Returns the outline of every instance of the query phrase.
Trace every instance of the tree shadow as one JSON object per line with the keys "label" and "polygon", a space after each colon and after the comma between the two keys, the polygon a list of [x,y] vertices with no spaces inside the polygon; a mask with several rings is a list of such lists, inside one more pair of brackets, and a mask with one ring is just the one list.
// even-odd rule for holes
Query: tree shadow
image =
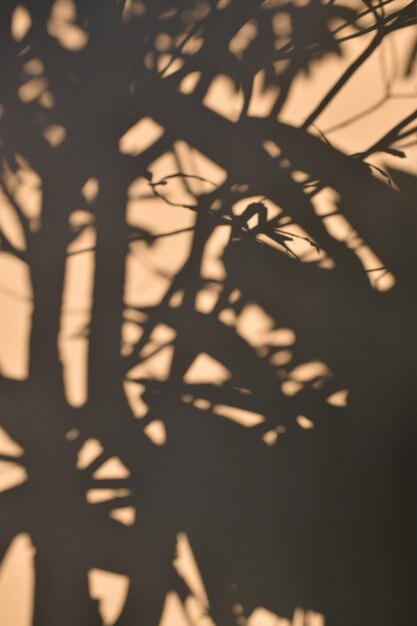
{"label": "tree shadow", "polygon": [[[411,624],[415,615],[415,395],[413,386],[416,246],[415,178],[393,167],[384,170],[366,160],[379,151],[400,159],[400,142],[415,133],[416,113],[407,116],[361,154],[347,156],[314,130],[315,121],[388,35],[414,24],[413,2],[398,9],[364,3],[358,11],[332,2],[201,1],[29,0],[1,4],[1,187],[25,240],[21,247],[0,223],[1,255],[12,255],[28,267],[33,297],[27,379],[19,381],[2,375],[1,426],[25,451],[19,458],[4,454],[0,459],[26,468],[28,480],[2,493],[1,559],[16,535],[27,531],[36,549],[34,626],[97,626],[104,622],[89,586],[89,573],[95,568],[128,576],[130,589],[116,626],[158,626],[168,592],[175,591],[183,602],[193,593],[174,565],[178,533],[187,534],[207,593],[206,617],[219,626],[248,623],[257,606],[289,619],[297,607],[322,613],[327,626]],[[62,305],[70,258],[94,251],[91,303],[81,335],[88,344],[84,403],[77,407],[68,400],[66,360],[59,347],[64,313]],[[286,123],[280,118],[298,76],[331,55],[343,57],[342,28],[354,39],[372,33],[372,42],[345,71],[300,128]],[[346,221],[352,239],[334,236],[314,202],[326,188],[338,195],[332,210]],[[41,215],[34,217],[17,188],[25,170],[41,179]],[[147,300],[145,281],[134,283],[128,269],[134,262],[148,264],[150,280],[160,295]],[[259,71],[262,75],[261,95],[274,92],[268,115],[252,114]],[[368,280],[373,269],[396,278],[385,292]],[[381,268],[364,267],[361,251],[366,243],[381,262]],[[204,269],[213,245],[219,272]],[[240,105],[228,115],[218,109],[236,98]],[[73,250],[90,228],[93,244]],[[216,84],[232,93],[209,100]],[[84,211],[84,221],[71,225],[75,211]],[[167,246],[177,237],[184,237],[173,253]],[[127,322],[134,339],[122,339]],[[195,372],[202,354],[206,369]],[[105,472],[109,462],[120,472]]]}

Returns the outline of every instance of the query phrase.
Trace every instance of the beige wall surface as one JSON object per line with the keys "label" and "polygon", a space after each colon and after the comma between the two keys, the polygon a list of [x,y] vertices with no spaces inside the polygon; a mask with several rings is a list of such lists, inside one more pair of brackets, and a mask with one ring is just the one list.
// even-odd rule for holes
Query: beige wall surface
{"label": "beige wall surface", "polygon": [[[125,217],[131,233],[148,232],[154,238],[151,246],[141,237],[132,238],[125,264],[124,319],[121,331],[121,353],[131,363],[123,387],[131,411],[152,446],[166,446],[170,435],[165,416],[154,412],[151,420],[145,390],[149,380],[161,385],[170,379],[180,335],[177,329],[162,320],[148,333],[148,313],[169,295],[171,309],[181,311],[182,291],[172,291],[173,280],[190,257],[196,223],[195,199],[229,183],[229,174],[223,165],[180,136],[147,164],[153,180],[165,183],[151,188],[146,177],[132,179],[126,191]],[[415,63],[406,71],[416,38],[415,26],[390,32],[361,65],[309,127],[310,134],[347,155],[365,152],[385,134],[417,109],[417,76]],[[4,155],[0,184],[0,374],[11,381],[26,381],[30,373],[30,342],[34,297],[32,278],[25,258],[28,238],[42,231],[44,180],[28,157],[16,149],[13,169]],[[96,216],[106,183],[93,172],[83,185],[77,199],[62,198],[70,207],[68,225],[73,237],[67,247],[58,344],[67,406],[81,412],[89,403],[89,326],[93,315],[97,233]],[[327,23],[340,45],[339,54],[329,53],[312,60],[308,70],[298,72],[277,120],[299,128],[347,69],[368,49],[376,32],[369,26],[408,5],[407,1],[337,0],[322,5],[350,7],[363,15],[352,27],[341,16]],[[224,307],[217,318],[262,356],[275,345],[271,363],[279,374],[282,394],[290,400],[312,380],[327,381],[335,376],[329,364],[312,355],[310,360],[296,361],[298,336],[289,323],[278,324],[260,302],[248,301],[240,310]],[[59,102],[43,51],[30,50],[30,37],[38,16],[30,3],[16,4],[10,25],[13,42],[29,42],[20,53],[26,58],[17,98],[22,107],[37,105],[39,119],[51,119],[41,132],[52,159],[71,138],[71,130],[53,116]],[[85,500],[89,506],[125,497],[127,505],[108,507],[108,515],[123,528],[134,528],[141,514],[130,502],[131,474],[122,457],[107,455],[105,442],[97,435],[80,433],[78,425],[67,429],[67,442],[77,442],[77,471],[96,466]],[[0,567],[0,626],[32,626],[35,582],[35,546],[29,532],[18,531],[6,549]],[[397,276],[362,233],[356,231],[339,205],[339,190],[325,186],[311,199],[329,237],[353,251],[374,293],[388,294],[395,288]],[[199,564],[199,553],[185,531],[176,535],[177,556],[173,566],[189,591],[185,600],[174,590],[167,592],[160,626],[214,626],[210,611],[210,593]],[[202,315],[212,314],[220,300],[226,273],[221,257],[233,234],[230,221],[217,224],[201,252],[201,286],[195,295],[195,310]],[[103,625],[117,624],[130,590],[130,576],[95,566],[88,571],[88,594],[97,601]],[[48,37],[70,57],[88,49],[91,33],[77,16],[77,4],[71,0],[55,0],[47,17]],[[237,87],[227,72],[212,75],[201,106],[238,125],[247,96],[243,87]],[[414,133],[395,143],[395,152],[373,152],[366,159],[380,184],[397,191],[396,181],[390,180],[390,169],[417,174],[417,142]],[[290,620],[260,605],[249,613],[237,600],[233,608],[236,623],[255,626],[324,626],[327,622],[319,607],[297,606]],[[7,495],[32,480],[23,460],[27,451],[9,432],[6,423],[0,429],[0,490]],[[119,156],[140,158],[170,131],[149,113],[131,122],[119,139]],[[261,410],[232,406],[187,393],[183,403],[254,431],[267,419]],[[182,378],[185,385],[225,385],[233,374],[226,363],[202,351],[190,364]],[[289,247],[303,263],[317,264],[331,272],[336,264],[330,251],[312,248],[313,233],[294,219],[282,227],[293,237]],[[246,115],[268,121],[282,89],[280,68],[265,89],[266,70],[261,68],[255,77]],[[283,207],[257,189],[235,198],[230,214],[240,216],[250,202],[264,202],[269,220],[283,212]],[[256,38],[260,25],[251,17],[235,35],[228,50],[239,60]],[[278,14],[272,26],[281,45],[292,45],[293,27],[284,12]],[[328,405],[345,408],[349,402],[349,388],[341,378],[328,397]],[[157,41],[158,68],[172,63],[170,34],[162,33]],[[260,435],[265,448],[278,447],[286,427],[278,425]],[[199,82],[198,70],[185,74],[178,91],[191,97]],[[128,0],[124,9],[124,24],[141,15],[146,3]],[[298,414],[297,424],[305,432],[315,428],[315,416]],[[187,42],[190,54],[200,46],[205,34],[198,30]],[[264,150],[276,158],[281,149],[272,139],[264,142]],[[307,174],[301,170],[291,172],[295,181],[307,180]],[[310,1],[293,1],[289,4],[301,11]],[[0,103],[0,116],[8,120],[8,105]],[[135,359],[135,351],[142,337],[140,359]],[[266,8],[288,3],[265,1]],[[279,254],[288,252],[269,239]],[[100,479],[110,482],[107,489],[98,485]],[[169,177],[180,170],[189,177]],[[175,61],[166,73],[176,74]],[[237,287],[230,299],[242,296]]]}

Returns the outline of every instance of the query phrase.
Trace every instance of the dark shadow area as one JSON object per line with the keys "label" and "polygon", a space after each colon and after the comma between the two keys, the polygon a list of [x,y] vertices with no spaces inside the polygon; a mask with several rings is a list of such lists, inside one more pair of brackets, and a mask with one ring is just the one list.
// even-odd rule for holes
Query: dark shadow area
{"label": "dark shadow area", "polygon": [[[208,595],[207,615],[216,626],[250,625],[249,615],[259,606],[290,620],[296,608],[324,614],[325,626],[407,626],[416,623],[416,470],[415,395],[417,225],[415,177],[390,163],[407,156],[404,142],[416,140],[417,112],[405,116],[394,127],[380,128],[380,139],[357,155],[338,150],[315,122],[377,48],[396,31],[415,26],[415,3],[360,2],[357,10],[340,2],[295,2],[248,0],[73,0],[2,0],[0,7],[0,186],[25,241],[21,247],[0,223],[0,259],[11,256],[26,266],[33,294],[27,378],[17,381],[0,371],[0,425],[25,451],[20,459],[0,454],[0,459],[23,465],[29,479],[0,494],[0,560],[18,533],[28,533],[36,550],[34,626],[98,626],[104,623],[88,586],[88,572],[95,568],[129,576],[129,594],[115,626],[158,626],[170,590],[183,601],[192,593],[174,566],[178,533],[186,533]],[[94,254],[90,315],[81,333],[88,343],[86,401],[77,407],[68,400],[61,336],[68,260],[87,251]],[[297,127],[280,117],[297,80],[330,58],[345,58],[344,37],[368,42]],[[127,266],[163,249],[164,242],[184,235],[185,260],[153,275],[166,284],[162,297],[137,305]],[[162,223],[154,213],[154,227],[130,220],[129,203],[137,202],[140,216],[141,203],[192,216],[190,225]],[[38,221],[28,213],[13,184],[30,168],[39,177],[42,200]],[[335,193],[333,212],[346,221],[352,239],[333,236],[315,201],[326,188]],[[238,114],[222,115],[207,95],[219,76],[233,87],[217,100],[240,97]],[[201,354],[228,372],[221,377],[192,378],[192,366]],[[217,249],[222,270],[217,277],[204,272],[205,256],[218,231],[225,234]],[[251,114],[258,73],[262,74],[261,94],[276,89],[268,114]],[[270,321],[262,340],[242,320],[250,309]],[[195,172],[179,153],[178,142],[208,159]],[[149,121],[138,133],[140,148],[124,148],[120,141],[135,124]],[[160,376],[146,369],[148,361],[166,350],[170,363]],[[110,479],[98,470],[116,456],[126,473]],[[358,249],[366,244],[381,262],[379,267],[364,268]],[[97,453],[82,465],[79,453],[90,440],[100,443]],[[135,509],[135,519],[124,524],[110,514],[119,508]],[[386,291],[370,280],[373,271],[393,279]],[[164,438],[156,445],[147,428],[162,421]],[[97,489],[115,489],[114,497],[93,500],[86,494]],[[122,330],[128,321],[135,338],[124,352]],[[136,416],[126,383],[143,404],[143,414]],[[160,176],[155,163],[169,153],[172,164]],[[392,159],[385,169],[371,161],[376,152]],[[74,249],[90,227],[95,242]],[[155,342],[153,333],[161,325],[173,333]],[[216,294],[210,307],[199,306],[202,294]],[[213,164],[223,172],[223,180],[213,180]],[[73,222],[78,210],[85,221]]]}

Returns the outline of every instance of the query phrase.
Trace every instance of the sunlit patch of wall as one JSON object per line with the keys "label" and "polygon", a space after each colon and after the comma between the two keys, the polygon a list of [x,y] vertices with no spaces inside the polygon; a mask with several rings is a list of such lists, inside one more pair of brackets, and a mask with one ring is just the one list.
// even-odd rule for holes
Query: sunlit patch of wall
{"label": "sunlit patch of wall", "polygon": [[230,77],[223,75],[218,75],[211,83],[208,91],[203,102],[205,106],[229,120],[235,122],[240,118],[244,103],[244,95],[242,90],[238,90]]}
{"label": "sunlit patch of wall", "polygon": [[24,463],[24,449],[14,440],[10,436],[5,429],[0,428],[0,492],[6,491],[20,485],[26,481],[28,476]]}
{"label": "sunlit patch of wall", "polygon": [[281,618],[279,616],[264,608],[257,608],[250,616],[248,622],[247,621],[248,626],[325,626],[325,619],[323,615],[314,611],[305,611],[301,608],[297,608],[294,613],[292,620]]}
{"label": "sunlit patch of wall", "polygon": [[375,289],[382,292],[390,290],[395,285],[395,276],[390,272],[389,268],[385,267],[382,261],[353,228],[348,220],[339,208],[340,197],[334,190],[327,187],[320,191],[313,197],[312,201],[316,212],[322,219],[326,229],[332,237],[344,243],[360,260],[366,273],[371,286]]}
{"label": "sunlit patch of wall", "polygon": [[107,452],[99,440],[91,438],[78,440],[78,435],[74,440],[79,446],[77,457],[76,467],[83,475],[86,488],[85,499],[90,505],[99,507],[103,515],[107,515],[126,526],[132,526],[136,520],[136,509],[132,504],[131,499],[132,491],[129,471],[120,458],[113,456]]}
{"label": "sunlit patch of wall", "polygon": [[17,42],[22,41],[30,29],[32,25],[32,19],[30,14],[27,8],[21,4],[17,4],[13,12],[11,22],[11,34],[13,39]]}
{"label": "sunlit patch of wall", "polygon": [[[169,286],[173,276],[180,268],[186,260],[189,248],[191,233],[186,230],[192,228],[195,218],[192,212],[181,206],[170,206],[162,199],[154,196],[152,189],[145,179],[139,179],[131,185],[128,194],[127,221],[129,225],[143,232],[143,237],[138,232],[138,239],[130,244],[130,253],[127,260],[126,294],[125,301],[128,306],[140,307],[153,305],[160,301]],[[179,167],[173,154],[167,153],[149,167],[155,181],[179,171]],[[187,192],[180,179],[172,179],[162,192],[170,198],[175,198],[175,202],[187,204],[195,202]],[[172,236],[168,235],[173,231],[183,231]]]}
{"label": "sunlit patch of wall", "polygon": [[116,623],[123,609],[128,594],[130,581],[128,577],[120,574],[117,574],[96,568],[93,568],[88,573],[90,596],[98,601],[99,612],[105,626],[111,626]]}
{"label": "sunlit patch of wall", "polygon": [[28,363],[29,357],[28,344],[31,326],[32,303],[31,286],[28,268],[24,262],[7,253],[0,253],[0,328],[9,330],[0,333],[0,367],[3,374],[12,378],[23,380],[28,376]]}
{"label": "sunlit patch of wall", "polygon": [[0,623],[12,626],[29,626],[32,619],[34,600],[35,573],[34,568],[34,549],[29,536],[23,533],[16,536],[10,545],[3,559],[0,570]]}
{"label": "sunlit patch of wall", "polygon": [[[390,128],[414,111],[417,95],[413,70],[407,74],[408,55],[403,52],[412,50],[414,39],[412,29],[391,32],[381,45],[354,74],[329,105],[324,110],[311,129],[312,134],[319,129],[334,146],[350,154],[365,150],[381,137],[381,128]],[[329,55],[323,60],[313,61],[308,73],[300,73],[295,80],[289,97],[280,116],[283,121],[300,126],[319,103],[323,96],[370,44],[375,34],[371,33],[355,37],[357,31],[354,27],[335,23],[331,25],[341,46],[341,56]],[[374,154],[370,160],[378,166],[391,165],[407,171],[417,172],[417,163],[415,141],[404,150],[408,158],[399,159],[387,154]],[[355,23],[366,29],[373,21],[372,12],[362,11],[367,14]],[[363,4],[358,0],[351,0],[348,4],[361,12]],[[407,5],[406,0],[399,0],[396,4],[396,11]]]}
{"label": "sunlit patch of wall", "polygon": [[159,626],[171,626],[171,624],[188,626],[190,622],[199,626],[215,626],[213,621],[210,616],[210,603],[198,565],[198,562],[194,553],[188,537],[185,533],[179,533],[177,536],[176,558],[173,563],[174,567],[178,574],[184,581],[189,590],[189,594],[183,603],[177,593],[173,592],[169,592],[166,597],[163,613],[160,621]]}
{"label": "sunlit patch of wall", "polygon": [[[70,215],[69,226],[76,235],[74,239],[68,247],[63,296],[59,348],[64,370],[64,376],[65,390],[68,402],[75,407],[82,406],[87,400],[88,386],[87,375],[88,343],[89,325],[91,314],[93,279],[94,281],[95,247],[96,236],[93,217],[87,210],[77,210]],[[94,195],[93,183],[85,192]]]}
{"label": "sunlit patch of wall", "polygon": [[15,158],[15,168],[13,172],[7,164],[4,164],[4,172],[0,185],[0,328],[4,330],[0,334],[0,367],[5,376],[23,380],[28,375],[29,353],[29,338],[31,326],[32,302],[32,290],[29,270],[26,257],[28,236],[40,228],[42,191],[40,178],[25,158],[17,154]]}
{"label": "sunlit patch of wall", "polygon": [[[193,236],[199,197],[210,192],[225,181],[225,171],[185,142],[179,140],[173,144],[173,150],[164,154],[149,166],[151,181],[141,178],[132,184],[128,193],[127,220],[132,229],[132,241],[127,262],[125,297],[127,319],[124,325],[124,354],[137,364],[128,372],[125,388],[129,402],[136,417],[145,417],[148,413],[147,404],[142,400],[141,380],[167,380],[170,370],[174,350],[172,344],[176,333],[168,326],[161,324],[151,331],[147,341],[140,345],[146,319],[140,310],[160,303],[169,294],[172,282],[187,260]],[[140,121],[142,131],[141,140],[136,140],[133,132],[139,127],[130,130],[121,140],[120,149],[126,153],[139,153],[155,143],[164,131],[149,118]],[[144,433],[157,445],[161,445],[167,440],[164,425],[161,420],[152,420],[145,428]],[[174,306],[172,299],[173,293],[169,298],[169,303]],[[205,298],[203,292],[199,299]]]}
{"label": "sunlit patch of wall", "polygon": [[50,35],[56,38],[61,46],[66,49],[72,51],[80,50],[86,46],[89,38],[87,33],[77,22],[77,12],[74,0],[55,0],[52,6],[49,20],[47,24],[47,28]]}
{"label": "sunlit patch of wall", "polygon": [[[50,87],[50,82],[47,75],[45,65],[41,58],[35,55],[31,56],[29,47],[27,56],[30,57],[24,64],[19,78],[20,82],[17,93],[19,100],[24,104],[38,103],[43,109],[53,109],[55,105],[55,98]],[[53,147],[60,144],[65,136],[65,129],[56,125],[52,125],[44,130],[44,136]]]}

